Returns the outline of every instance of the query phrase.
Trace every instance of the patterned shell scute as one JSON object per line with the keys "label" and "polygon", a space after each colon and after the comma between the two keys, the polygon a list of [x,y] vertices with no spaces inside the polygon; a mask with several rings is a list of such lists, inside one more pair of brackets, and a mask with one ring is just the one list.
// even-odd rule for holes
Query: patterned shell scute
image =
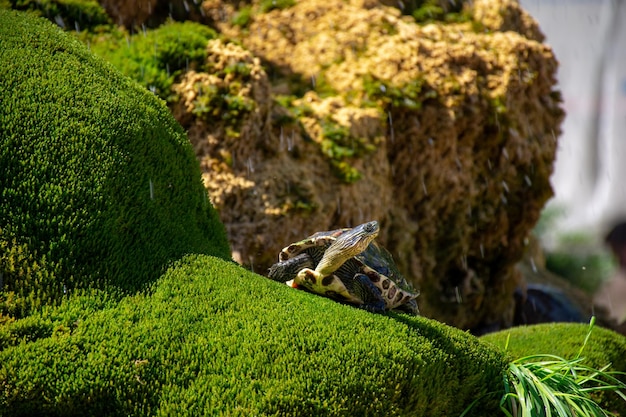
{"label": "patterned shell scute", "polygon": [[[389,251],[374,241],[360,254],[355,257],[365,265],[379,274],[387,277],[402,289],[408,292],[415,292],[404,276],[399,271]],[[367,275],[374,281],[372,274]]]}

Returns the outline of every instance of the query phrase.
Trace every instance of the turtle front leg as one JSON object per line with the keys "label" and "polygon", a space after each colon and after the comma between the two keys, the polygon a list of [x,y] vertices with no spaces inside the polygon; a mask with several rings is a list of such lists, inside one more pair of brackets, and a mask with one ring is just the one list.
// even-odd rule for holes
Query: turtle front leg
{"label": "turtle front leg", "polygon": [[384,300],[380,291],[365,274],[357,273],[354,277],[354,283],[353,290],[356,296],[357,296],[362,300],[362,304],[358,307],[374,313],[384,313],[386,309],[386,305]]}
{"label": "turtle front leg", "polygon": [[294,283],[308,288],[314,289],[322,287],[322,283],[324,276],[320,273],[310,268],[302,268],[298,273],[294,280]]}

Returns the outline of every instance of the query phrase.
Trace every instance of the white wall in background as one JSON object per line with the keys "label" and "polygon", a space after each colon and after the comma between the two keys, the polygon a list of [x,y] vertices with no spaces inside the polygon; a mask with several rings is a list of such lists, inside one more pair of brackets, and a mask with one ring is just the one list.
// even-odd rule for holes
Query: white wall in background
{"label": "white wall in background", "polygon": [[554,233],[578,231],[584,231],[601,238],[611,223],[618,217],[626,218],[626,0],[520,0],[521,4],[539,23],[560,64],[558,78],[564,101],[564,108],[567,114],[563,126],[552,183],[556,194],[548,206],[564,208],[565,212],[556,225]]}

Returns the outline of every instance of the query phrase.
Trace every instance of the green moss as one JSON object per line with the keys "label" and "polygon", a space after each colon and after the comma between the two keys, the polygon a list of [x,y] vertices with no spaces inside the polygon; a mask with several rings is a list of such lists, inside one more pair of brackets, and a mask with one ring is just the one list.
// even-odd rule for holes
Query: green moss
{"label": "green moss", "polygon": [[16,236],[8,237],[0,228],[0,289],[0,322],[14,318],[27,316],[29,311],[48,303],[54,302],[54,294],[62,294],[64,290],[64,284],[56,275],[58,269],[55,264],[48,262],[45,255],[39,256],[31,251],[27,244],[18,244]]}
{"label": "green moss", "polygon": [[252,70],[252,64],[241,62],[236,62],[227,66],[222,70],[218,70],[208,65],[206,70],[217,78],[215,83],[204,83],[197,86],[199,93],[194,101],[193,113],[208,122],[226,122],[226,132],[229,136],[238,137],[240,128],[241,122],[246,115],[255,109],[256,104],[253,99],[242,93],[243,88],[252,82],[251,74]]}
{"label": "green moss", "polygon": [[[477,397],[499,389],[506,364],[501,354],[482,344],[475,337],[432,320],[402,315],[375,315],[276,283],[254,274],[234,264],[207,256],[193,255],[176,264],[161,278],[149,294],[139,294],[108,305],[95,294],[76,296],[56,308],[48,308],[31,318],[30,327],[39,334],[30,341],[14,344],[0,352],[0,405],[6,417],[21,415],[232,415],[399,416],[403,415],[456,416]],[[481,399],[474,415],[496,415],[497,399]],[[6,331],[17,333],[15,322]]]}
{"label": "green moss", "polygon": [[546,268],[550,271],[564,278],[577,287],[582,289],[590,294],[594,294],[599,288],[605,280],[609,278],[611,273],[614,269],[614,262],[611,256],[607,253],[597,252],[595,248],[584,251],[574,246],[569,246],[569,251],[561,250],[548,252],[545,254],[546,260]]}
{"label": "green moss", "polygon": [[462,0],[408,0],[402,2],[401,11],[406,15],[411,15],[418,23],[422,24],[436,22],[444,22],[453,23],[466,22],[472,20],[471,15],[465,5],[468,1]]}
{"label": "green moss", "polygon": [[375,144],[365,138],[355,138],[351,136],[349,128],[336,123],[329,117],[321,119],[322,134],[321,149],[324,155],[328,157],[335,173],[341,180],[347,183],[352,183],[358,181],[361,177],[360,172],[349,164],[348,160],[352,158],[358,158],[368,153],[372,152],[376,149]]}
{"label": "green moss", "polygon": [[436,92],[425,87],[423,79],[419,78],[402,85],[395,85],[370,75],[365,77],[363,81],[363,88],[364,92],[363,103],[366,106],[379,107],[385,113],[392,108],[400,108],[412,111],[417,111],[421,109],[423,101],[429,99],[436,97]]}
{"label": "green moss", "polygon": [[442,7],[435,4],[430,4],[426,3],[415,9],[412,13],[412,15],[417,22],[426,22],[439,20],[443,20],[445,13]]}
{"label": "green moss", "polygon": [[21,11],[28,11],[38,16],[42,16],[55,23],[67,29],[79,31],[94,28],[101,25],[109,25],[112,23],[103,7],[95,0],[5,0],[0,5],[3,8],[10,8]]}
{"label": "green moss", "polygon": [[[522,326],[483,336],[481,340],[488,342],[502,349],[508,344],[507,352],[511,357],[518,358],[530,355],[543,354],[552,354],[568,359],[575,358],[583,345],[589,326],[584,324],[562,323],[551,323],[531,326]],[[606,365],[611,365],[609,370],[626,372],[626,337],[607,329],[595,327],[580,357],[585,357],[584,365],[599,369]],[[593,398],[607,409],[626,416],[626,402],[613,393],[607,392]],[[626,383],[626,376],[622,375],[619,379]]]}
{"label": "green moss", "polygon": [[[0,254],[0,275],[4,276],[2,290],[4,299],[29,299],[28,305],[34,309],[52,300],[58,300],[77,288],[110,286],[132,291],[157,278],[167,263],[189,252],[210,253],[228,258],[230,254],[224,230],[201,182],[199,167],[183,130],[157,98],[90,53],[82,44],[50,23],[23,13],[1,10],[0,16],[0,95],[2,102],[0,109],[0,245],[5,248]],[[14,311],[28,309],[20,300]],[[6,306],[4,314],[14,307]]]}
{"label": "green moss", "polygon": [[273,10],[278,9],[280,10],[294,6],[296,4],[296,0],[261,0],[259,4],[259,11],[262,13],[266,13]]}
{"label": "green moss", "polygon": [[100,43],[96,38],[92,39],[91,46],[92,51],[111,63],[122,72],[162,98],[167,100],[171,99],[171,87],[178,76],[188,69],[204,70],[207,42],[216,37],[216,33],[206,26],[192,22],[169,22],[156,29],[129,36],[112,36],[104,37]]}
{"label": "green moss", "polygon": [[233,25],[242,27],[243,28],[247,28],[252,20],[253,12],[251,6],[244,6],[237,11],[233,17],[231,21]]}
{"label": "green moss", "polygon": [[299,100],[297,96],[291,95],[277,95],[272,98],[276,104],[284,108],[289,116],[280,120],[285,124],[290,124],[294,122],[298,119],[302,117],[313,117],[314,113],[313,109],[308,105],[300,100],[297,105],[295,104],[296,100]]}
{"label": "green moss", "polygon": [[[340,95],[340,92],[333,88],[331,84],[327,80],[325,72],[322,71],[318,74],[311,80],[313,89],[319,97],[323,98],[332,97]],[[341,62],[341,57],[338,61],[334,63]],[[306,84],[306,81],[303,81],[303,84]]]}

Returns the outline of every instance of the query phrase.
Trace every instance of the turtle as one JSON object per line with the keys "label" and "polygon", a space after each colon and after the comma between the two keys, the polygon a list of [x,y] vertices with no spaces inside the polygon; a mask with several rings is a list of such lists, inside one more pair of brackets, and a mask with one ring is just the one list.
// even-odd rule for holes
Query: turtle
{"label": "turtle", "polygon": [[379,313],[394,309],[417,315],[419,314],[416,299],[420,292],[413,289],[398,269],[390,253],[375,241],[379,231],[378,221],[371,221],[352,228],[345,228],[329,231],[318,232],[300,241],[291,244],[282,249],[279,254],[278,262],[270,267],[267,275],[270,279],[284,283],[294,288],[299,288],[343,302],[348,303],[372,312]]}

